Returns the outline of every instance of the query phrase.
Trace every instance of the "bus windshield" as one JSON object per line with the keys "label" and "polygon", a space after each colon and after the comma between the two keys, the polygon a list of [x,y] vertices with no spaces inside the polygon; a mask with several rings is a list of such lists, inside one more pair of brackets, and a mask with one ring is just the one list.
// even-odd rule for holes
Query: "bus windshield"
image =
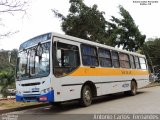
{"label": "bus windshield", "polygon": [[[17,67],[17,75],[16,73],[17,80],[22,80],[34,78],[43,77],[48,76],[50,71],[49,63],[50,59],[49,48],[50,50],[50,42],[45,43],[41,44],[41,49],[37,49],[38,47],[38,45],[35,46],[28,49],[24,49],[23,51],[19,52],[18,56]],[[41,53],[41,55],[38,55],[38,53]]]}

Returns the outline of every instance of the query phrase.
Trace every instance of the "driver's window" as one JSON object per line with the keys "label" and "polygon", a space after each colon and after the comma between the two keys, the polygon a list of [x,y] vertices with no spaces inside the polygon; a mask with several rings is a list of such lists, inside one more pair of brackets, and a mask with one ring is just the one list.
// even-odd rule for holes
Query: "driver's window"
{"label": "driver's window", "polygon": [[58,49],[56,54],[57,60],[57,64],[58,66],[62,66],[62,61],[61,63],[62,59],[61,56],[62,58],[62,50],[60,49]]}
{"label": "driver's window", "polygon": [[79,55],[79,50],[77,46],[63,43],[57,42],[55,42],[54,45],[54,51],[55,51],[53,56],[54,56],[53,60],[54,66],[53,65],[54,69],[54,72],[55,76],[63,76],[71,72],[77,68],[80,64]]}

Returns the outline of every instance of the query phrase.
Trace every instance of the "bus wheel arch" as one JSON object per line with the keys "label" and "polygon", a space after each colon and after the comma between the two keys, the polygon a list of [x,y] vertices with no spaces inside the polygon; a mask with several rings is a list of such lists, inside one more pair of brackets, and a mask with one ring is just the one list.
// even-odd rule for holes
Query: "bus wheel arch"
{"label": "bus wheel arch", "polygon": [[89,106],[89,104],[90,106],[92,102],[92,98],[95,96],[97,96],[97,92],[96,87],[94,83],[90,81],[88,81],[84,83],[81,89],[81,93],[80,104],[85,107]]}

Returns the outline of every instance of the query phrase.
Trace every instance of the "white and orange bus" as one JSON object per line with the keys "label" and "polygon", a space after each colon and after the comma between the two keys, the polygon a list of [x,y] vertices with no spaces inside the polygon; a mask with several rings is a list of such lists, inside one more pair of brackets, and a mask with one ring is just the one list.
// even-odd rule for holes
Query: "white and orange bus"
{"label": "white and orange bus", "polygon": [[20,102],[34,102],[32,101],[41,102],[58,103],[71,100],[79,100],[83,106],[89,106],[92,102],[93,97],[105,95],[120,92],[124,92],[133,95],[137,94],[137,89],[143,87],[149,83],[149,75],[148,68],[145,56],[140,54],[123,50],[117,49],[116,48],[82,39],[70,36],[57,34],[58,33],[48,33],[33,38],[21,44],[19,50],[17,63],[16,78],[16,87],[17,91],[16,96],[16,100]]}

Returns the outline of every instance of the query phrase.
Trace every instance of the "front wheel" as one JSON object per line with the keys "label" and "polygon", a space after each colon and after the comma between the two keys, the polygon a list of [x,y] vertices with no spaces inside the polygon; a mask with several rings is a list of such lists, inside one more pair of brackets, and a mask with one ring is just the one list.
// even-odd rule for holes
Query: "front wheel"
{"label": "front wheel", "polygon": [[89,85],[84,85],[86,86],[83,86],[81,93],[81,95],[80,104],[85,107],[89,106],[90,104],[91,106],[92,100],[92,93],[91,89]]}

